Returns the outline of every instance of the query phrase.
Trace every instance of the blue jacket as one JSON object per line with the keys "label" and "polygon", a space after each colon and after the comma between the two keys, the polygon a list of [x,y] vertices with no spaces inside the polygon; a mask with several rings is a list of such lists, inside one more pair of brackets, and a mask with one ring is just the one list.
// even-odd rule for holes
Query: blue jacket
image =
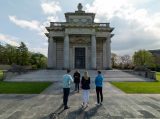
{"label": "blue jacket", "polygon": [[96,87],[102,87],[103,85],[103,76],[100,74],[98,74],[95,79],[95,83]]}
{"label": "blue jacket", "polygon": [[72,76],[68,74],[65,74],[63,77],[63,88],[70,88],[70,83],[73,82]]}

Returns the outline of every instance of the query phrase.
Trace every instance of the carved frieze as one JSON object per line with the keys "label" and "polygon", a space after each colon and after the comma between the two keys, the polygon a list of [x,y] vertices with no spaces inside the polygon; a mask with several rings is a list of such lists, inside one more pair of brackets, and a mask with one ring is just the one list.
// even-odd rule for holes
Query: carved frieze
{"label": "carved frieze", "polygon": [[90,43],[90,39],[88,37],[84,38],[86,37],[74,37],[70,38],[70,43],[77,44],[86,44]]}

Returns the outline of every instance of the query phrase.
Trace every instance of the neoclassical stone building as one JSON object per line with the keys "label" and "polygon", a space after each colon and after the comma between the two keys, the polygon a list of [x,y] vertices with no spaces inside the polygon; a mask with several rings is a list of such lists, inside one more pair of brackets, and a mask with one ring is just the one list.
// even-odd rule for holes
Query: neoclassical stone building
{"label": "neoclassical stone building", "polygon": [[114,35],[110,33],[112,32],[114,28],[110,28],[109,23],[96,23],[94,22],[95,14],[93,13],[86,13],[86,12],[82,10],[82,6],[79,2],[78,6],[78,10],[74,12],[69,12],[65,13],[66,22],[51,22],[49,27],[46,27],[49,33],[45,33],[48,38],[48,68],[55,69],[68,69],[66,68],[75,69],[107,69],[111,68],[111,37]]}

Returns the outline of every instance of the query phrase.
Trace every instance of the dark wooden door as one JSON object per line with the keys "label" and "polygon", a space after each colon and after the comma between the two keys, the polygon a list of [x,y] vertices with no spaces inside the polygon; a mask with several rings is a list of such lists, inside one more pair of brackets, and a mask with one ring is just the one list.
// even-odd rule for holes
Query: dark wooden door
{"label": "dark wooden door", "polygon": [[85,48],[75,48],[75,68],[81,69],[85,69]]}

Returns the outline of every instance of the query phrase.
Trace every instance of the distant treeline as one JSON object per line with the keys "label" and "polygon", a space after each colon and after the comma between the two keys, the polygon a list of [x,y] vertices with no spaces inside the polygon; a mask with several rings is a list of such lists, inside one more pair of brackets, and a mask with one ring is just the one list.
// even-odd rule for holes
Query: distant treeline
{"label": "distant treeline", "polygon": [[39,53],[30,52],[25,44],[26,43],[21,42],[19,46],[13,46],[9,44],[4,45],[0,44],[0,64],[9,65],[15,64],[17,65],[26,66],[30,66],[35,69],[40,68],[46,68],[46,65],[47,59],[43,54]]}

